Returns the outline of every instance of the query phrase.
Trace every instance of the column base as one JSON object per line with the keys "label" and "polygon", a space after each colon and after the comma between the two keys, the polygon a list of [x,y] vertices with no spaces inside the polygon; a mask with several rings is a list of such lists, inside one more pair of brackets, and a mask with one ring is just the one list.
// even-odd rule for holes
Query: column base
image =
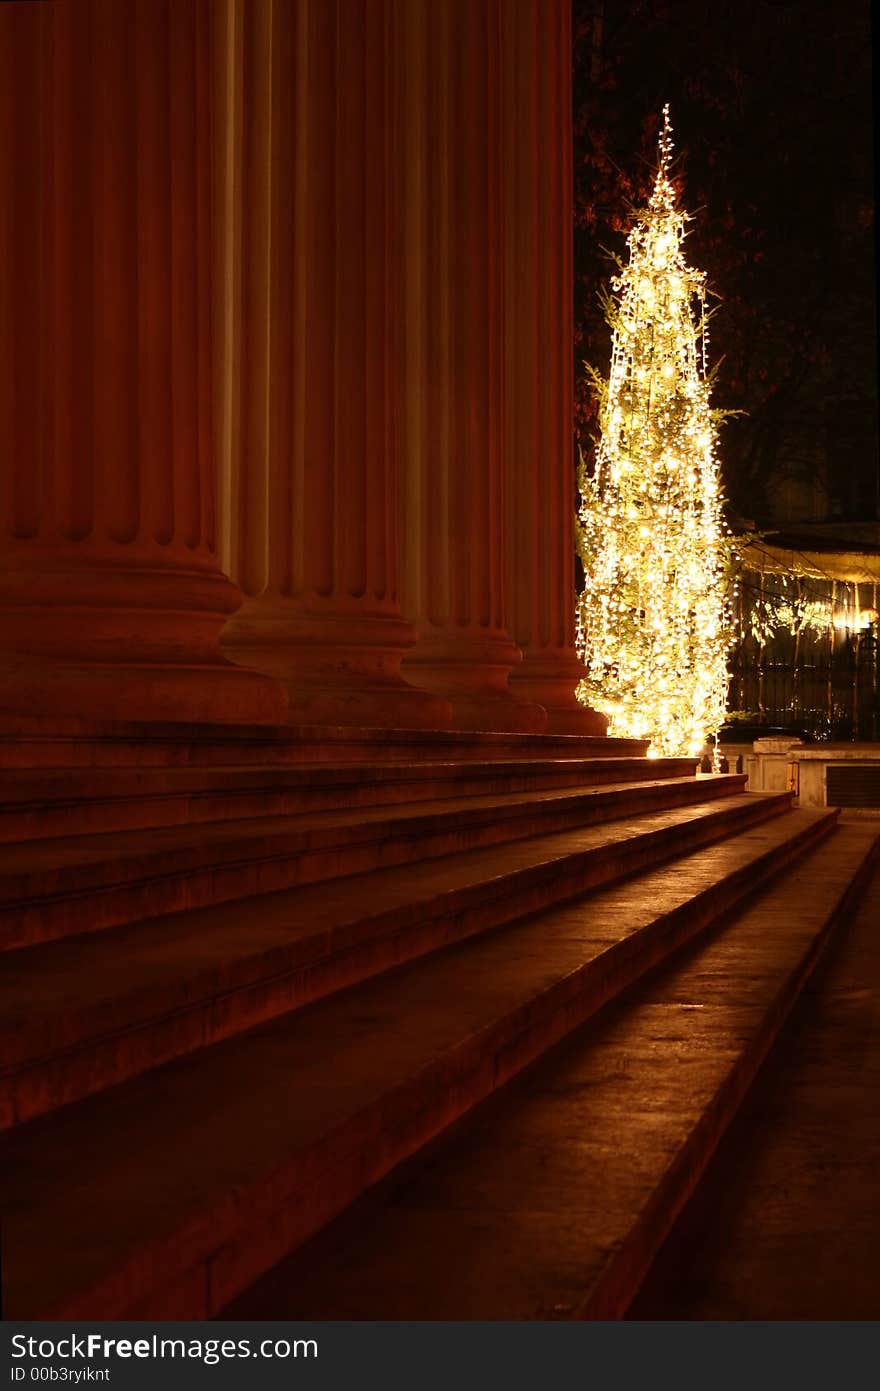
{"label": "column base", "polygon": [[495,700],[488,698],[471,698],[464,696],[452,696],[453,728],[461,731],[507,733],[541,734],[547,731],[546,713],[541,706],[517,700],[512,696]]}
{"label": "column base", "polygon": [[92,558],[66,567],[30,561],[12,565],[0,575],[0,709],[3,713],[91,719],[249,724],[286,722],[286,698],[282,687],[265,674],[240,667],[222,656],[217,639],[224,623],[241,601],[238,589],[216,569],[184,566],[117,565]]}
{"label": "column base", "polygon": [[222,648],[232,660],[271,674],[283,685],[288,699],[288,723],[399,729],[448,729],[452,721],[451,705],[441,695],[417,688],[401,675],[401,662],[414,637],[411,625],[397,615],[357,614],[313,614],[283,604],[273,605],[260,600],[248,600],[223,631]]}
{"label": "column base", "polygon": [[589,735],[606,736],[608,727],[608,717],[581,703],[574,694],[578,684],[584,675],[584,667],[573,651],[557,650],[546,653],[525,650],[522,665],[510,674],[510,689],[516,694],[539,703],[547,712],[546,732],[555,734]]}
{"label": "column base", "polygon": [[511,669],[520,659],[519,649],[507,638],[464,634],[459,638],[443,634],[424,636],[404,661],[404,672],[420,685],[445,697],[452,706],[453,728],[471,731],[506,733],[543,733],[547,726],[546,715],[542,706],[529,700],[518,699],[507,683]]}
{"label": "column base", "polygon": [[288,715],[283,687],[261,673],[244,669],[222,659],[187,666],[180,665],[112,663],[79,667],[67,662],[15,662],[14,657],[0,659],[0,713],[8,714],[120,721],[179,722],[202,724],[285,724]]}

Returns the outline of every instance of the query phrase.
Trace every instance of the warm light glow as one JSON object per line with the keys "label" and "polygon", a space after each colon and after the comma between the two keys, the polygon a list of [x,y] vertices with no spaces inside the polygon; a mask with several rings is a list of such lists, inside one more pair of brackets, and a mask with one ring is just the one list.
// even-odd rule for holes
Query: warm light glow
{"label": "warm light glow", "polygon": [[839,610],[834,613],[833,626],[839,631],[860,631],[869,629],[873,623],[877,621],[877,611],[873,609],[857,609],[852,611]]}
{"label": "warm light glow", "polygon": [[649,205],[638,214],[628,240],[629,262],[612,282],[612,358],[608,382],[602,384],[601,433],[593,472],[582,476],[579,539],[587,584],[579,600],[576,641],[588,673],[578,690],[580,700],[610,717],[610,734],[651,738],[651,755],[697,755],[707,737],[724,722],[731,623],[724,581],[732,543],[722,515],[722,495],[707,374],[706,292],[704,275],[688,266],[683,255],[686,215],[679,210],[669,174],[672,146],[668,106],[660,139],[658,173]]}

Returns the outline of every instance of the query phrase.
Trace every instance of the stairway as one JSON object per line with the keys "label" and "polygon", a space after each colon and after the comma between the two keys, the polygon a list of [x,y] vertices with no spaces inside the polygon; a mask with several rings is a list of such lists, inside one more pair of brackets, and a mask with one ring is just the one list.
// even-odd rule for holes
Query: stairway
{"label": "stairway", "polygon": [[[358,1301],[332,1254],[302,1286],[288,1256],[312,1238],[334,1242],[335,1218],[384,1180],[382,1223],[345,1236],[362,1245],[364,1317],[477,1317],[618,1316],[718,1138],[830,928],[857,891],[875,846],[866,827],[837,829],[836,812],[794,812],[789,794],[747,795],[742,776],[695,777],[692,760],[646,760],[643,745],[595,738],[329,731],[53,726],[35,721],[0,739],[0,1103],[5,1313],[12,1318],[208,1317],[239,1306],[259,1315],[343,1317]],[[491,1259],[532,1269],[544,1130],[563,1138],[557,1162],[569,1176],[568,1212],[601,1211],[567,1247],[566,1221],[539,1236],[547,1261],[523,1288],[502,1296],[475,1274]],[[434,1147],[459,1176],[426,1228],[419,1256],[395,1181]],[[624,1150],[612,1117],[639,1118],[652,1060],[667,1070],[680,1073],[673,1137],[655,1125],[661,1174],[636,1125]],[[516,1167],[525,1214],[521,1231],[513,1190],[494,1228],[500,1247],[458,1218],[480,1208],[487,1175],[507,1175],[518,1146],[515,1112],[532,1116]],[[592,1100],[579,1125],[593,1137],[593,1167],[574,1164],[578,1132],[554,1123],[543,1098],[574,1092]],[[656,1032],[658,988],[680,1003],[671,1033]],[[449,1270],[434,1258],[437,1230],[448,1232]],[[390,1265],[397,1242],[409,1253],[395,1275]]]}
{"label": "stairway", "polygon": [[[638,1320],[722,1320],[846,1321],[848,1337],[854,1320],[876,1323],[880,1313],[880,937],[880,867],[878,863],[856,912],[835,936],[795,1006],[778,1041],[693,1196],[661,1250],[626,1317]],[[862,815],[843,811],[843,824]]]}

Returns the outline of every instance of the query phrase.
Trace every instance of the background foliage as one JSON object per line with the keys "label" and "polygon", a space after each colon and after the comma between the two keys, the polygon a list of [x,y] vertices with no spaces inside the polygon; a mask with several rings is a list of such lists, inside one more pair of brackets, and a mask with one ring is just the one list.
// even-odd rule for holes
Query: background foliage
{"label": "background foliage", "polygon": [[733,517],[780,523],[812,517],[877,518],[878,512],[870,9],[863,0],[583,0],[574,0],[576,431],[587,454],[596,428],[596,402],[582,359],[607,374],[611,340],[598,296],[614,271],[607,252],[622,254],[630,206],[644,201],[650,189],[661,105],[669,99],[679,155],[675,168],[685,205],[696,214],[687,251],[722,298],[712,322],[711,356],[719,365],[714,404],[744,413],[723,425],[720,450]]}

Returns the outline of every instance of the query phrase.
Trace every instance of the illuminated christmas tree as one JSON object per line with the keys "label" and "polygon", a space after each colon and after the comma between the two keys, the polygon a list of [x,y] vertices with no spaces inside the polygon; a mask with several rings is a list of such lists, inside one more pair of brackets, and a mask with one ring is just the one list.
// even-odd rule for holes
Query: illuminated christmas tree
{"label": "illuminated christmas tree", "polygon": [[683,250],[687,215],[679,210],[670,172],[672,145],[668,106],[660,138],[658,172],[648,207],[637,213],[628,240],[629,261],[614,280],[607,305],[613,335],[608,382],[593,378],[600,393],[600,435],[592,474],[582,467],[578,536],[586,587],[579,599],[577,643],[588,672],[578,691],[580,700],[610,717],[610,734],[650,738],[653,756],[694,755],[723,721],[728,680],[726,658],[730,640],[730,610],[725,588],[732,542],[723,518],[719,468],[715,450],[718,413],[710,408],[705,277],[686,263]]}

